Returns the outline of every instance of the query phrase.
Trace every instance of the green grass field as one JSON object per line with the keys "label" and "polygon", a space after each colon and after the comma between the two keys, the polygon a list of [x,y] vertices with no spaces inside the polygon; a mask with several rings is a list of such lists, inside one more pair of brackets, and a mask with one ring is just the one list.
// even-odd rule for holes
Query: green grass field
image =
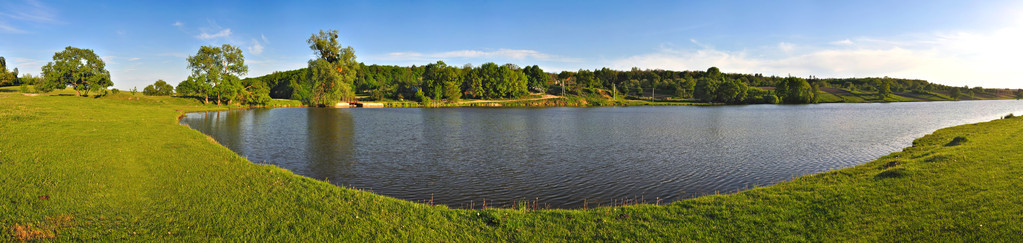
{"label": "green grass field", "polygon": [[[942,129],[915,141],[913,146],[856,167],[796,178],[787,182],[726,195],[711,195],[664,205],[636,205],[569,210],[532,210],[527,206],[511,209],[458,210],[399,200],[302,177],[274,166],[253,164],[195,130],[179,125],[176,119],[182,112],[221,109],[189,99],[122,94],[99,98],[43,95],[32,97],[5,91],[0,94],[0,242],[46,239],[66,241],[78,240],[201,241],[224,239],[235,241],[590,241],[1018,241],[1023,239],[1023,191],[1018,185],[1023,174],[1023,117]],[[957,135],[967,139],[961,145],[947,146]]]}

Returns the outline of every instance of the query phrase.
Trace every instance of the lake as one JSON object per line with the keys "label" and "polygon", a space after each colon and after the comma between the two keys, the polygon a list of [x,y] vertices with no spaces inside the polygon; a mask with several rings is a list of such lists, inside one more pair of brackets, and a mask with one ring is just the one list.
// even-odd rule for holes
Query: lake
{"label": "lake", "polygon": [[625,199],[665,203],[702,195],[773,184],[802,175],[855,166],[910,146],[913,140],[941,128],[996,119],[1007,114],[1023,112],[1023,100],[792,105],[609,107],[583,108],[398,108],[368,109],[298,108],[252,109],[187,114],[180,122],[209,135],[221,144],[256,163],[273,164],[304,176],[402,199],[465,208],[471,204],[508,207],[522,201],[535,201],[552,208],[576,208]]}

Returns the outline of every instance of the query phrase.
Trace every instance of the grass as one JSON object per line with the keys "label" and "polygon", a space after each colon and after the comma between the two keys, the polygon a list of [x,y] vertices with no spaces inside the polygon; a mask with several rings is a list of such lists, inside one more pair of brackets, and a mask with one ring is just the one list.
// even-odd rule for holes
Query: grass
{"label": "grass", "polygon": [[[786,182],[725,195],[711,195],[664,205],[649,204],[569,210],[494,209],[460,210],[399,200],[299,176],[274,166],[253,164],[199,132],[177,124],[176,117],[185,111],[222,109],[192,99],[120,95],[97,98],[40,95],[32,98],[15,92],[0,92],[0,199],[0,242],[48,239],[67,241],[75,240],[202,241],[221,239],[244,241],[462,241],[962,241],[1020,241],[1023,233],[1023,189],[1017,186],[1023,176],[1023,117],[941,129],[914,142],[913,146],[856,167],[800,177]],[[946,146],[957,137],[964,137],[968,142]]]}

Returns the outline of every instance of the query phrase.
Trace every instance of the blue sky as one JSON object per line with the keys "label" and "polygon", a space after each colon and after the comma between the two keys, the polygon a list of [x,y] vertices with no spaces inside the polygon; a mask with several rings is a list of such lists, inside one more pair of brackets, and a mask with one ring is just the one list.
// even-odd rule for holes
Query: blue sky
{"label": "blue sky", "polygon": [[359,61],[369,64],[419,65],[442,60],[451,65],[495,63],[536,64],[549,71],[607,68],[626,70],[632,67],[680,70],[702,70],[715,65],[725,72],[757,73],[785,76],[851,77],[884,76],[925,79],[942,84],[1023,89],[1023,65],[1017,59],[1023,56],[1023,1],[562,1],[238,1],[62,1],[0,0],[0,55],[23,73],[38,74],[54,53],[68,46],[92,49],[106,61],[116,88],[143,87],[161,78],[175,84],[188,76],[185,59],[204,45],[232,44],[242,48],[252,76],[304,67],[312,54],[304,40],[320,29],[339,29],[342,43],[354,47]]}

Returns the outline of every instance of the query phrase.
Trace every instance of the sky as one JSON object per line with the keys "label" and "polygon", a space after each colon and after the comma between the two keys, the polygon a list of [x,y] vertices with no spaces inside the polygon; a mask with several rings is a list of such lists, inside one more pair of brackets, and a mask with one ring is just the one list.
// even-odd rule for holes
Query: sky
{"label": "sky", "polygon": [[449,65],[482,64],[487,62],[537,65],[549,72],[607,67],[620,70],[632,69],[705,70],[713,65],[728,73],[759,73],[767,75],[809,77],[892,77],[922,79],[946,85],[994,88],[1023,88],[1023,33],[1023,1],[784,1],[313,1],[76,1],[0,0],[0,56],[23,73],[40,74],[40,67],[51,61],[53,54],[69,46],[94,50],[105,62],[117,89],[141,88],[160,79],[176,84],[190,75],[185,58],[196,53],[201,46],[229,44],[241,47],[249,68],[248,77],[301,68],[314,56],[305,40],[320,30],[338,29],[342,45],[354,47],[358,61],[368,64],[395,65],[421,65],[441,60]]}

